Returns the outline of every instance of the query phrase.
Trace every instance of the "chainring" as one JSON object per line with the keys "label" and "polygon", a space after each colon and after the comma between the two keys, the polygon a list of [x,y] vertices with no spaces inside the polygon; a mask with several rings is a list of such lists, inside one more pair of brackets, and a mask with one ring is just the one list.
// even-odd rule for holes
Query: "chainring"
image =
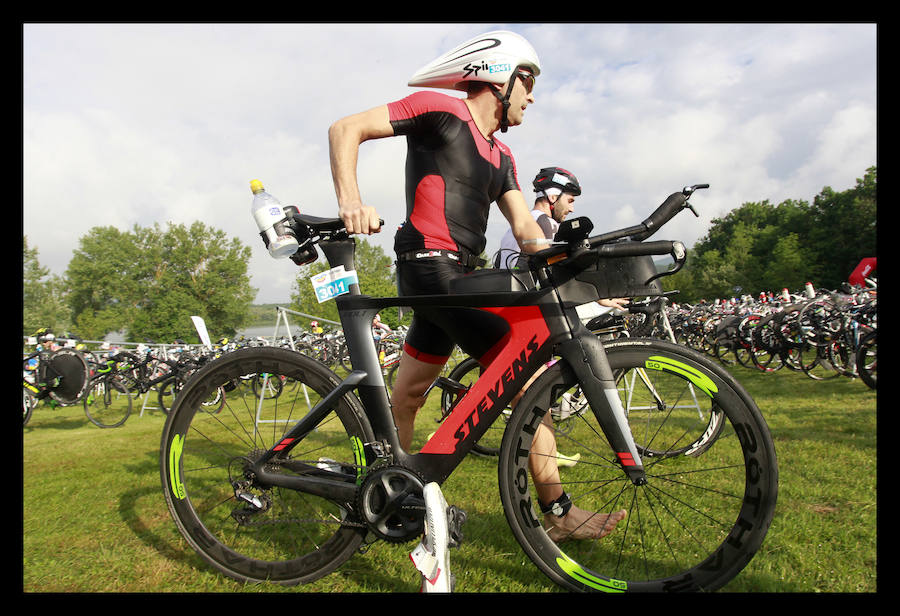
{"label": "chainring", "polygon": [[423,492],[424,480],[412,470],[396,465],[386,465],[370,471],[364,480],[358,492],[357,511],[371,532],[381,539],[393,543],[403,543],[420,537],[424,531],[425,507]]}

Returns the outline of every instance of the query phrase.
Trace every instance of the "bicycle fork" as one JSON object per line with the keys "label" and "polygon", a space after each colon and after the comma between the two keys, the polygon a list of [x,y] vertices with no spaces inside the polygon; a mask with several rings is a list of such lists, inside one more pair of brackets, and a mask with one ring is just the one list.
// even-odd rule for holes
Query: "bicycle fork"
{"label": "bicycle fork", "polygon": [[559,344],[558,352],[573,371],[605,436],[615,452],[618,461],[631,481],[636,485],[642,485],[647,482],[641,459],[636,447],[605,351],[599,338],[589,333],[585,335],[577,335]]}

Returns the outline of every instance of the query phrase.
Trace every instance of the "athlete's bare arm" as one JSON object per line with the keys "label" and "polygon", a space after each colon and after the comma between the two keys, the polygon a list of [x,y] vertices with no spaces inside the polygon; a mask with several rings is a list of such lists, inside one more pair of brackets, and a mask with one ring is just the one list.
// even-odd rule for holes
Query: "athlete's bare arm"
{"label": "athlete's bare arm", "polygon": [[386,104],[372,109],[342,118],[330,126],[328,131],[331,169],[340,215],[349,234],[372,234],[380,231],[379,217],[375,208],[364,204],[359,189],[357,178],[357,166],[359,146],[364,141],[392,136],[394,132],[389,120],[388,110]]}
{"label": "athlete's bare arm", "polygon": [[499,208],[508,221],[511,229],[523,252],[532,253],[548,247],[540,242],[536,243],[524,240],[544,240],[546,236],[532,215],[521,191],[515,190],[507,190],[498,200]]}

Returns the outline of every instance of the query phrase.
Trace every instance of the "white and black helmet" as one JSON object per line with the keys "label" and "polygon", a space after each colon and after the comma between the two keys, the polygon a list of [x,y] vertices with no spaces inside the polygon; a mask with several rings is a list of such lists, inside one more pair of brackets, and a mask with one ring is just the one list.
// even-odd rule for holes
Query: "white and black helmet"
{"label": "white and black helmet", "polygon": [[537,77],[541,71],[539,58],[530,43],[519,34],[508,31],[492,31],[476,37],[465,42],[419,69],[409,80],[408,85],[414,87],[426,87],[461,90],[466,91],[471,82],[484,82],[496,85],[510,84],[504,97],[497,90],[492,90],[503,105],[504,109],[501,130],[505,133],[507,126],[507,111],[514,81],[512,77],[525,69],[532,77]]}
{"label": "white and black helmet", "polygon": [[560,195],[563,191],[575,196],[581,195],[581,188],[575,175],[568,171],[560,167],[548,167],[540,170],[533,180],[534,191],[545,197]]}

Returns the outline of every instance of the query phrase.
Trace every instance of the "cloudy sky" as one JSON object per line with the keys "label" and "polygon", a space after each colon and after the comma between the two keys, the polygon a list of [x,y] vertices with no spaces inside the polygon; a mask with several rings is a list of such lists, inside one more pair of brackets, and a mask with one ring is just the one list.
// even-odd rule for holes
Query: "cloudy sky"
{"label": "cloudy sky", "polygon": [[[498,137],[513,149],[525,196],[531,201],[530,181],[541,166],[560,165],[576,173],[585,193],[576,201],[576,214],[589,216],[599,232],[638,223],[669,194],[691,183],[711,184],[691,200],[701,217],[681,213],[657,239],[681,239],[688,247],[707,232],[711,220],[749,201],[811,200],[825,185],[839,191],[850,188],[876,160],[876,25],[870,24],[23,24],[23,232],[44,266],[63,274],[80,237],[96,226],[113,225],[125,231],[133,226],[200,221],[233,235],[253,249],[250,272],[258,303],[288,302],[295,265],[268,257],[249,214],[251,179],[261,179],[270,193],[310,214],[329,217],[337,212],[328,159],[327,128],[337,118],[403,97],[412,91],[405,83],[418,68],[468,38],[498,28],[523,34],[538,51],[543,68],[523,124]],[[404,216],[403,176],[405,140],[386,139],[362,145],[358,176],[364,200],[378,209],[387,226],[375,239],[392,256],[393,231]],[[497,210],[488,224],[488,253],[496,250],[507,223]]]}

